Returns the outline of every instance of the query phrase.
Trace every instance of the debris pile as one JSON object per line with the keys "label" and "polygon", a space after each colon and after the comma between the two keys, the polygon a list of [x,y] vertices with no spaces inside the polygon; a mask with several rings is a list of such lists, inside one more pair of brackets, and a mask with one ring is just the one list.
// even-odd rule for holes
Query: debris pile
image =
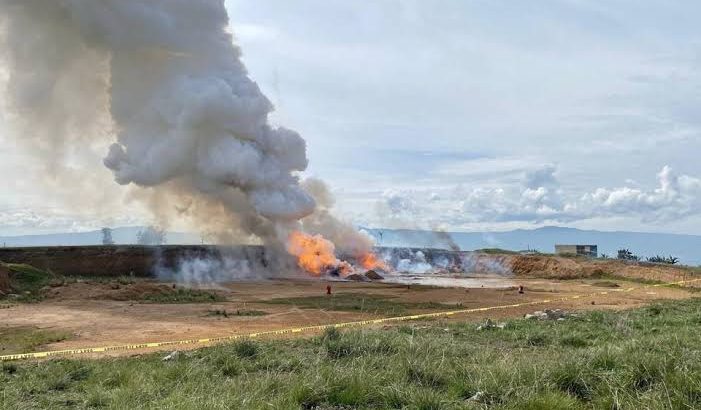
{"label": "debris pile", "polygon": [[384,278],[383,276],[378,273],[374,270],[368,270],[365,274],[366,277],[371,280],[383,280]]}
{"label": "debris pile", "polygon": [[178,351],[174,351],[172,352],[161,359],[163,361],[170,361],[175,359],[179,356],[179,352]]}
{"label": "debris pile", "polygon": [[505,323],[496,323],[491,320],[492,319],[487,319],[483,324],[477,327],[477,330],[489,330],[500,329],[504,329],[506,325]]}
{"label": "debris pile", "polygon": [[479,402],[484,398],[485,394],[483,391],[477,391],[474,395],[467,399],[468,401]]}
{"label": "debris pile", "polygon": [[525,319],[550,320],[558,320],[560,321],[576,315],[571,314],[560,309],[546,309],[543,311],[537,311],[532,314],[525,314]]}
{"label": "debris pile", "polygon": [[353,281],[363,282],[368,280],[365,276],[355,273],[345,276],[345,279]]}

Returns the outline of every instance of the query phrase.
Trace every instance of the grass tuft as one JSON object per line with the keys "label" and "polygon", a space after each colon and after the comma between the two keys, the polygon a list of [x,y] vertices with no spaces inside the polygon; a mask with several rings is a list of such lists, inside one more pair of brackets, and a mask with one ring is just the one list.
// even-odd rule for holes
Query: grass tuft
{"label": "grass tuft", "polygon": [[212,292],[202,290],[185,288],[178,288],[174,291],[170,291],[158,293],[145,294],[143,300],[151,303],[166,304],[193,303],[198,303],[219,302],[225,300],[222,296]]}
{"label": "grass tuft", "polygon": [[236,355],[240,358],[251,358],[255,357],[258,353],[258,346],[253,342],[248,340],[244,340],[234,344],[234,351]]}
{"label": "grass tuft", "polygon": [[408,381],[423,387],[436,388],[441,388],[447,383],[443,376],[429,366],[424,364],[410,363],[407,367],[406,372]]}
{"label": "grass tuft", "polygon": [[258,310],[238,309],[234,311],[228,311],[224,309],[216,309],[214,310],[209,310],[207,313],[208,316],[212,316],[228,318],[234,316],[245,317],[249,317],[264,316],[269,314],[267,312]]}

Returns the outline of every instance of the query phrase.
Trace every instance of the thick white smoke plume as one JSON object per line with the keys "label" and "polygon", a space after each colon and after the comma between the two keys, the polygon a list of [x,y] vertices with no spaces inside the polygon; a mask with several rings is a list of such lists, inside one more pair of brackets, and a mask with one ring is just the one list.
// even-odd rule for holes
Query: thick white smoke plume
{"label": "thick white smoke plume", "polygon": [[331,212],[335,202],[333,195],[326,184],[321,180],[314,178],[308,178],[303,181],[302,186],[314,199],[317,205],[314,213],[302,219],[302,225],[304,230],[308,232],[312,232],[320,234],[335,244],[340,253],[346,256],[358,257],[371,252],[374,243],[374,239],[366,233],[360,232],[350,223],[342,221],[335,217]]}
{"label": "thick white smoke plume", "polygon": [[[228,31],[228,16],[222,0],[0,0],[0,13],[4,64],[9,73],[8,85],[9,107],[19,123],[20,137],[32,140],[50,155],[56,147],[116,137],[103,160],[118,183],[158,188],[157,199],[149,199],[163,211],[177,207],[182,213],[192,206],[205,215],[210,209],[236,216],[223,219],[227,223],[238,223],[244,232],[273,241],[298,220],[314,212],[315,200],[300,187],[297,174],[307,166],[305,141],[293,130],[272,127],[267,118],[273,106],[249,77]],[[195,197],[184,204],[162,202],[188,196]]]}

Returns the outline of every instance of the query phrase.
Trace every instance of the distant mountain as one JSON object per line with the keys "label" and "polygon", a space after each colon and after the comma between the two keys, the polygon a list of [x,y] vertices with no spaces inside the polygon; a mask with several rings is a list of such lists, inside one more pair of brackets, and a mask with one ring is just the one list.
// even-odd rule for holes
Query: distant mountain
{"label": "distant mountain", "polygon": [[[554,252],[554,244],[593,244],[598,245],[599,252],[614,257],[618,249],[625,248],[642,257],[658,255],[672,255],[680,258],[681,263],[692,265],[701,265],[701,236],[672,234],[625,232],[612,232],[556,227],[544,227],[531,230],[522,229],[504,232],[437,232],[417,230],[375,229],[362,228],[375,238],[378,244],[384,246],[449,248],[456,246],[463,250],[471,250],[487,248],[501,248],[509,250],[536,250],[546,253]],[[0,237],[0,246],[67,246],[96,245],[102,243],[102,233],[98,231],[85,232]],[[113,240],[118,244],[136,244],[137,233],[144,227],[123,227],[113,229],[112,234]],[[166,232],[167,244],[201,244],[201,238],[195,234],[179,232]]]}
{"label": "distant mountain", "polygon": [[[72,246],[95,245],[102,244],[102,233],[99,229],[95,231],[62,233],[52,234],[35,235],[15,236],[0,236],[0,246],[14,247],[29,246]],[[144,227],[126,227],[114,228],[112,231],[112,238],[116,244],[135,244],[137,241],[137,235]],[[191,233],[173,232],[166,232],[166,244],[198,244],[202,241],[199,236]]]}
{"label": "distant mountain", "polygon": [[533,249],[546,253],[553,253],[555,244],[598,244],[599,254],[607,254],[611,257],[615,257],[618,249],[627,248],[637,255],[644,257],[658,255],[672,255],[680,258],[681,263],[692,265],[701,265],[701,236],[691,235],[627,232],[612,232],[556,227],[545,227],[531,230],[520,229],[506,232],[436,232],[416,230],[364,229],[377,239],[378,244],[385,246],[400,246],[450,248],[451,241],[465,251],[486,248],[501,248],[515,251]]}

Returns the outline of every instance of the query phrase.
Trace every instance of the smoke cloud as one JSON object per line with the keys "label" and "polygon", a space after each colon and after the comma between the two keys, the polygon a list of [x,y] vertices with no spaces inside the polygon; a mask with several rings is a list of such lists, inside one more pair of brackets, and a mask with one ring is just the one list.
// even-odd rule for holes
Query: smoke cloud
{"label": "smoke cloud", "polygon": [[364,232],[360,232],[349,222],[341,221],[331,213],[334,205],[334,198],[327,185],[321,180],[314,178],[308,178],[302,182],[303,188],[312,195],[317,205],[315,211],[310,215],[301,220],[304,231],[313,232],[320,234],[335,244],[336,248],[342,255],[354,257],[358,257],[370,253],[374,244],[374,239]]}
{"label": "smoke cloud", "polygon": [[306,143],[295,131],[271,125],[267,118],[274,107],[248,75],[228,28],[228,18],[223,0],[194,1],[190,0],[0,0],[0,9],[4,66],[8,72],[8,109],[18,137],[27,143],[49,163],[57,164],[75,146],[107,146],[103,162],[118,184],[149,188],[131,192],[130,198],[147,203],[162,226],[175,217],[191,217],[194,223],[222,239],[252,235],[266,242],[277,242],[315,209],[315,199],[301,188],[298,173],[307,168]]}

